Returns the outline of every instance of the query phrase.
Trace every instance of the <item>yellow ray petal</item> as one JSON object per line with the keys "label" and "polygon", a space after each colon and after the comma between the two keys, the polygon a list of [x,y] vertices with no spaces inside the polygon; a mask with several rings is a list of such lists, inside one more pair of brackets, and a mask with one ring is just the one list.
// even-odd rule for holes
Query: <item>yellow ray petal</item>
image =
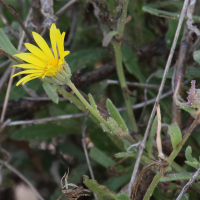
{"label": "yellow ray petal", "polygon": [[43,68],[48,64],[44,61],[35,56],[31,53],[21,53],[19,54],[13,55],[27,62],[40,67]]}
{"label": "yellow ray petal", "polygon": [[36,32],[32,32],[34,40],[35,40],[38,46],[39,46],[46,56],[47,56],[51,59],[52,59],[54,58],[52,53],[49,47],[46,42],[42,37],[43,36],[41,36],[37,33]]}
{"label": "yellow ray petal", "polygon": [[46,71],[42,70],[24,70],[26,71],[22,71],[17,73],[12,76],[12,78],[21,74],[33,74],[33,75],[37,73],[43,73]]}
{"label": "yellow ray petal", "polygon": [[33,74],[35,75],[31,74],[26,76],[19,80],[16,85],[17,86],[23,82],[24,81],[28,80],[32,80],[34,78],[32,77],[37,78],[42,76],[42,74],[38,73],[40,74]]}
{"label": "yellow ray petal", "polygon": [[45,69],[43,67],[34,65],[32,64],[17,64],[19,65],[14,65],[11,67],[19,67],[25,69]]}
{"label": "yellow ray petal", "polygon": [[71,51],[64,51],[64,57],[68,55],[70,52]]}
{"label": "yellow ray petal", "polygon": [[24,44],[29,51],[36,56],[43,60],[48,62],[49,61],[50,61],[49,57],[44,54],[43,51],[42,51],[37,47],[29,43],[24,43]]}
{"label": "yellow ray petal", "polygon": [[58,47],[59,54],[61,59],[65,58],[63,57],[64,53],[64,50],[62,42],[62,37],[59,29],[57,29],[56,32],[56,39]]}
{"label": "yellow ray petal", "polygon": [[23,85],[29,81],[37,78],[42,76],[43,75],[38,75],[31,78],[26,79],[28,80],[23,81],[22,85]]}
{"label": "yellow ray petal", "polygon": [[58,58],[57,50],[56,41],[56,25],[54,23],[51,25],[50,32],[50,37],[51,43],[55,58]]}
{"label": "yellow ray petal", "polygon": [[61,36],[62,40],[61,43],[62,53],[63,57],[61,58],[64,58],[64,44],[65,32],[63,32]]}

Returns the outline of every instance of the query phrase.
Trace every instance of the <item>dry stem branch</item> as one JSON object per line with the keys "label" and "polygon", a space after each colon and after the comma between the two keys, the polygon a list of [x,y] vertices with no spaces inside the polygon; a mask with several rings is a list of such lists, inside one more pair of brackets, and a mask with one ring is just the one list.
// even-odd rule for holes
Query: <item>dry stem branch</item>
{"label": "dry stem branch", "polygon": [[67,3],[59,10],[54,14],[57,16],[59,16],[67,9],[78,0],[72,0]]}
{"label": "dry stem branch", "polygon": [[35,188],[26,177],[25,177],[16,169],[6,162],[2,160],[0,160],[0,164],[1,164],[8,168],[9,169],[24,181],[31,189],[34,193],[40,200],[44,200],[44,199]]}
{"label": "dry stem branch", "polygon": [[23,64],[24,63],[20,61],[8,53],[2,49],[0,47],[0,54],[3,54],[12,60],[13,60],[19,64]]}
{"label": "dry stem branch", "polygon": [[35,42],[32,36],[25,26],[21,18],[16,10],[10,5],[9,5],[2,0],[0,0],[0,3],[4,5],[16,18],[19,22],[22,28],[26,34],[29,39],[29,42],[33,44],[35,44]]}
{"label": "dry stem branch", "polygon": [[161,136],[161,117],[160,106],[158,103],[157,108],[157,120],[158,118],[157,129],[156,142],[158,153],[158,157],[162,159],[165,159],[165,157],[162,151],[162,147]]}
{"label": "dry stem branch", "polygon": [[188,6],[189,0],[185,0],[184,3],[181,13],[178,25],[173,42],[168,59],[166,65],[162,80],[161,85],[159,89],[155,104],[152,110],[150,118],[145,132],[144,137],[140,145],[140,146],[137,159],[135,165],[129,186],[128,195],[131,196],[132,188],[138,169],[140,161],[146,141],[151,125],[153,121],[154,116],[156,111],[156,107],[160,100],[161,95],[163,91],[164,85],[166,80],[167,74],[171,64],[172,59],[175,49],[180,32],[181,28],[184,18],[186,11]]}
{"label": "dry stem branch", "polygon": [[199,175],[200,173],[200,168],[199,168],[188,182],[183,188],[181,192],[177,198],[176,200],[181,200],[183,196],[190,186],[195,180]]}
{"label": "dry stem branch", "polygon": [[[93,180],[95,180],[94,174],[92,169],[88,153],[87,148],[85,142],[85,138],[86,124],[90,113],[89,110],[86,114],[85,119],[83,123],[82,130],[82,143],[85,155],[87,162],[88,167],[90,172],[91,178]],[[93,193],[96,200],[98,200],[97,195],[94,193]]]}

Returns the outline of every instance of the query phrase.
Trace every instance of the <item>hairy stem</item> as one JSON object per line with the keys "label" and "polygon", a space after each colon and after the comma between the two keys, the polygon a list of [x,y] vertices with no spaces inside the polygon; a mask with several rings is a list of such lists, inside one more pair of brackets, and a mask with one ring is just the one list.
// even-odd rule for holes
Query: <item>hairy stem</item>
{"label": "hairy stem", "polygon": [[100,116],[99,112],[96,111],[85,99],[77,89],[74,84],[70,81],[69,83],[68,81],[68,85],[74,92],[80,100],[86,107],[86,109],[88,109],[99,121],[107,126],[107,122]]}

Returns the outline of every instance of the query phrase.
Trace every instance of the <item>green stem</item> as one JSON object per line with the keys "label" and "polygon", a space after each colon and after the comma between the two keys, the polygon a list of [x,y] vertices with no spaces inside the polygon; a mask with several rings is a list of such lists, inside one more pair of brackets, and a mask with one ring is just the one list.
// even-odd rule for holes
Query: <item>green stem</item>
{"label": "green stem", "polygon": [[124,0],[122,11],[122,14],[120,18],[120,22],[119,22],[117,30],[118,32],[118,38],[121,38],[123,35],[125,24],[127,13],[128,6],[129,0]]}
{"label": "green stem", "polygon": [[[127,89],[127,86],[123,69],[122,63],[122,59],[120,43],[114,41],[113,43],[115,54],[116,60],[117,72],[120,83],[122,90],[125,90]],[[129,94],[125,91],[123,93],[123,94],[125,102],[127,109],[128,114],[131,126],[131,130],[136,132],[138,131],[137,126],[133,112],[132,105],[131,103]]]}
{"label": "green stem", "polygon": [[[127,109],[128,114],[131,126],[131,130],[137,132],[138,130],[137,126],[133,112],[132,105],[131,103],[129,94],[126,92],[127,86],[125,77],[122,64],[121,45],[120,41],[113,41],[113,45],[114,49],[116,62],[117,72],[120,83],[122,90],[126,90],[123,93],[124,98]],[[123,9],[122,8],[122,13],[119,24],[118,25],[118,30],[117,28],[118,34],[117,39],[120,39],[123,35],[125,24],[126,17],[127,15],[127,11],[129,0],[124,0]]]}
{"label": "green stem", "polygon": [[99,121],[107,126],[107,122],[100,116],[99,112],[92,107],[85,99],[77,89],[74,84],[70,81],[66,84],[74,91],[74,92],[80,100],[86,107],[86,109],[88,109]]}
{"label": "green stem", "polygon": [[[198,123],[199,118],[196,118],[193,122],[188,131],[181,141],[173,151],[167,160],[167,161],[169,164],[169,165],[166,169],[171,165],[173,161],[176,157],[189,137],[191,133]],[[161,177],[161,174],[158,172],[154,178],[145,195],[143,199],[144,200],[149,200],[151,196]]]}

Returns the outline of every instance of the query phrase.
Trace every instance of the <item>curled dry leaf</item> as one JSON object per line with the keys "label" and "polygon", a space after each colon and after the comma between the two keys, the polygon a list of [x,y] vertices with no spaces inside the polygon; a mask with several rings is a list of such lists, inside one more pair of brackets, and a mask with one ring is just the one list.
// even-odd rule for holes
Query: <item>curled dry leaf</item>
{"label": "curled dry leaf", "polygon": [[[90,195],[86,193],[91,192],[89,189],[85,189],[81,186],[78,186],[72,183],[68,183],[68,182],[67,178],[68,180],[69,169],[67,174],[65,173],[61,180],[62,193],[64,193],[56,200],[59,200],[63,197],[65,197],[70,200],[75,200],[82,196],[90,196]],[[74,188],[69,189],[68,186],[72,186]],[[63,179],[65,183],[63,185]]]}

